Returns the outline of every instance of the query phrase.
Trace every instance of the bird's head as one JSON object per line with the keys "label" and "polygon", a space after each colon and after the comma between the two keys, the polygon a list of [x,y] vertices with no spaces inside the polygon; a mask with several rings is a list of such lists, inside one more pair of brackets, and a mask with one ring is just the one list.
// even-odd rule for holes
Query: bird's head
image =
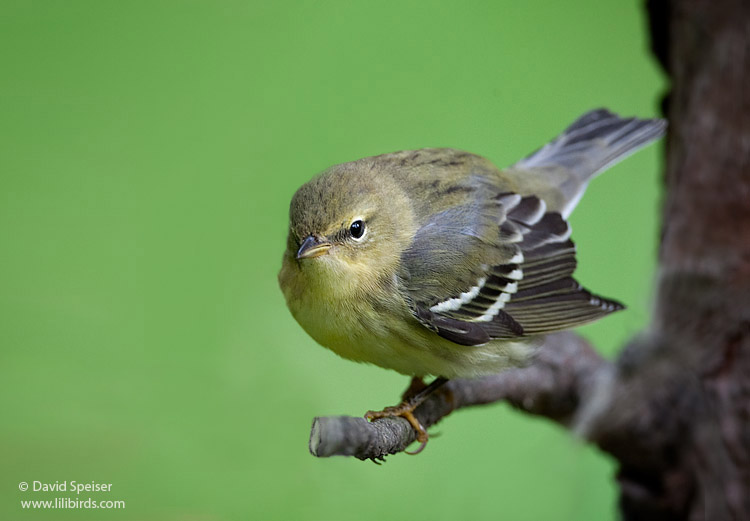
{"label": "bird's head", "polygon": [[332,167],[300,188],[293,197],[290,207],[290,225],[285,262],[293,264],[303,274],[307,285],[320,284],[330,289],[366,291],[383,278],[395,274],[400,257],[414,233],[414,218],[408,199],[403,190],[387,172],[379,172],[370,162],[360,161]]}

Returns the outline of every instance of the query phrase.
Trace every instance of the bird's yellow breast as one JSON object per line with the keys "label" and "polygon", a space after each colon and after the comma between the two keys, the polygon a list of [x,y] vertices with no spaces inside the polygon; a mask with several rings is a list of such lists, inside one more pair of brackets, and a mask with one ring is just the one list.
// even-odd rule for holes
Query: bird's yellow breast
{"label": "bird's yellow breast", "polygon": [[[371,281],[363,288],[361,277],[352,277],[341,280],[339,275],[334,277],[338,282],[333,285],[331,265],[317,265],[318,258],[303,266],[293,258],[286,256],[278,278],[292,315],[308,334],[320,344],[347,359],[373,364],[411,376],[473,377],[498,372],[506,368],[522,364],[533,350],[528,341],[493,341],[481,346],[461,346],[441,337],[418,322],[393,286],[389,287],[385,281],[375,284]],[[323,262],[336,262],[329,258]]]}

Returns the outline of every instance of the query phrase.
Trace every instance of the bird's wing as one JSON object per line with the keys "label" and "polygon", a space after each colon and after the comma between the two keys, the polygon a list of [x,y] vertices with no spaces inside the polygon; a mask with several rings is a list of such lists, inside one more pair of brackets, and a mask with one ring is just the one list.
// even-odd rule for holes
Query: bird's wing
{"label": "bird's wing", "polygon": [[413,243],[402,255],[401,285],[415,317],[424,325],[445,338],[462,345],[480,345],[494,339],[536,335],[577,326],[623,308],[621,304],[592,294],[580,286],[572,277],[576,264],[574,243],[570,240],[570,227],[558,212],[547,212],[544,201],[534,196],[523,197],[515,193],[489,194],[484,200],[444,210],[434,215],[417,231]]}

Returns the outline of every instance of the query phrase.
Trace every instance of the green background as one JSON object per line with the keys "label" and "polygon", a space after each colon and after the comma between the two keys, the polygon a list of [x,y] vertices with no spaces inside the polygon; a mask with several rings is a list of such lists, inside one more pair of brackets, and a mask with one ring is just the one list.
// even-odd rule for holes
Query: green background
{"label": "green background", "polygon": [[[407,383],[405,376],[341,360],[309,339],[288,313],[275,281],[285,241],[288,202],[298,186],[328,165],[401,149],[443,145],[466,149],[506,166],[539,146],[586,110],[603,105],[625,115],[655,116],[664,81],[649,52],[641,1],[607,1],[277,2],[221,1],[37,2],[2,0],[0,16],[0,519],[226,520],[243,519],[351,520],[404,519],[608,520],[616,517],[614,462],[547,421],[522,415],[501,404],[454,413],[435,429],[440,433],[420,456],[396,455],[382,466],[345,458],[315,459],[306,450],[313,416],[358,413],[394,403]],[[647,323],[658,232],[660,147],[649,147],[594,182],[572,219],[580,260],[578,278],[589,288],[627,303],[630,309],[581,330],[607,357]],[[112,483],[112,492],[82,495],[127,502],[125,511],[21,511],[20,500],[71,495],[19,492],[18,482],[70,480]]]}

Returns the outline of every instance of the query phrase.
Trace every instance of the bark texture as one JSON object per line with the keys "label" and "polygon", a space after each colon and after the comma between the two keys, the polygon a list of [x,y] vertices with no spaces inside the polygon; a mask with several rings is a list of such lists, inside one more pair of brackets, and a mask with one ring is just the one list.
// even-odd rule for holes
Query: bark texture
{"label": "bark texture", "polygon": [[[664,100],[664,111],[669,121],[660,263],[651,327],[624,347],[615,364],[604,361],[573,333],[551,335],[536,361],[529,367],[478,380],[449,382],[448,393],[434,395],[416,413],[426,427],[457,408],[505,399],[528,413],[546,416],[580,433],[619,461],[620,511],[625,521],[676,520],[750,520],[750,3],[746,0],[648,0],[653,51],[671,79],[671,90]],[[316,418],[310,451],[319,456],[342,454],[375,459],[403,450],[415,438],[405,419],[382,419],[370,424],[359,418]]]}
{"label": "bark texture", "polygon": [[748,123],[750,107],[750,4],[742,0],[654,0],[649,3],[653,48],[673,83],[665,108],[669,122],[659,279],[654,316],[648,333],[625,348],[620,357],[609,410],[592,425],[589,437],[620,461],[621,508],[625,519],[750,519],[750,129]]}

